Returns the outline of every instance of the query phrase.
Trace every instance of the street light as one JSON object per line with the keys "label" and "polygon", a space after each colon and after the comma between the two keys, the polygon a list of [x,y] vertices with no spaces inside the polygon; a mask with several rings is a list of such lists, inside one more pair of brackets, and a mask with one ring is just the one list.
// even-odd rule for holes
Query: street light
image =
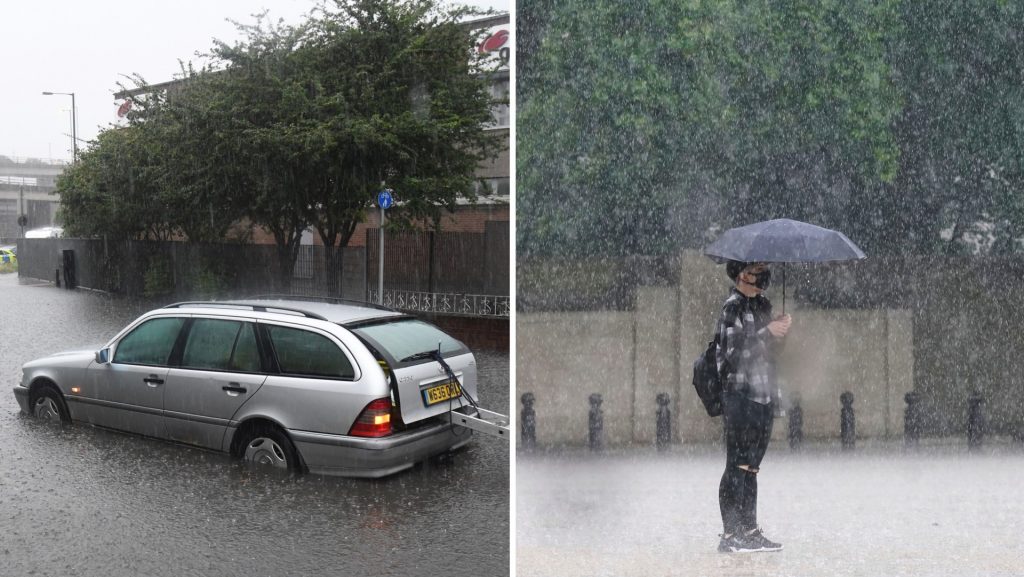
{"label": "street light", "polygon": [[73,162],[77,161],[78,149],[77,142],[78,142],[76,129],[77,123],[77,118],[75,102],[75,93],[73,92],[68,93],[44,91],[42,95],[67,95],[71,97],[72,103],[72,128],[73,150]]}

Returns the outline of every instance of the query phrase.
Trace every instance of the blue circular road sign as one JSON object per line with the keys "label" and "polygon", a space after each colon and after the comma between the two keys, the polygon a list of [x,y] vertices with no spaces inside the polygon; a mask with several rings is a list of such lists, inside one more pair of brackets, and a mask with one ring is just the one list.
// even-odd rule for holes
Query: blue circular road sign
{"label": "blue circular road sign", "polygon": [[394,202],[392,195],[392,191],[389,189],[384,189],[379,192],[377,198],[377,203],[379,207],[386,210],[392,207]]}

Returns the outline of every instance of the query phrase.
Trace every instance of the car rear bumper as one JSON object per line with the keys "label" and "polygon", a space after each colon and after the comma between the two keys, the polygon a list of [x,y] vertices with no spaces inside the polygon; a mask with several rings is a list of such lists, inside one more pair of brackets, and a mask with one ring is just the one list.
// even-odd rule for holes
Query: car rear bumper
{"label": "car rear bumper", "polygon": [[436,455],[456,449],[468,443],[471,438],[471,430],[444,423],[438,423],[382,438],[364,438],[290,430],[289,434],[311,473],[352,477],[383,477],[411,467],[415,464]]}
{"label": "car rear bumper", "polygon": [[14,393],[17,401],[23,413],[31,414],[29,403],[29,390],[19,384],[14,386]]}

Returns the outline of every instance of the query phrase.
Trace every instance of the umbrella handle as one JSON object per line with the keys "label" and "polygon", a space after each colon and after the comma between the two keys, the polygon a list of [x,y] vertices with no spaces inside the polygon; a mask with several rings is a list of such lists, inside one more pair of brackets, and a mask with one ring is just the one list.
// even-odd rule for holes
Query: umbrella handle
{"label": "umbrella handle", "polygon": [[782,274],[782,314],[785,315],[786,288],[786,263],[783,263]]}

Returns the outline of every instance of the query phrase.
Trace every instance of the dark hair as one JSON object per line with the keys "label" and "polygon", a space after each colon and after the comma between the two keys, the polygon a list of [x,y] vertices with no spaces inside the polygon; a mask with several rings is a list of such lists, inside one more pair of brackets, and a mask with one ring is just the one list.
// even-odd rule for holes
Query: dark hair
{"label": "dark hair", "polygon": [[726,274],[734,283],[737,277],[750,263],[732,260],[726,262]]}

